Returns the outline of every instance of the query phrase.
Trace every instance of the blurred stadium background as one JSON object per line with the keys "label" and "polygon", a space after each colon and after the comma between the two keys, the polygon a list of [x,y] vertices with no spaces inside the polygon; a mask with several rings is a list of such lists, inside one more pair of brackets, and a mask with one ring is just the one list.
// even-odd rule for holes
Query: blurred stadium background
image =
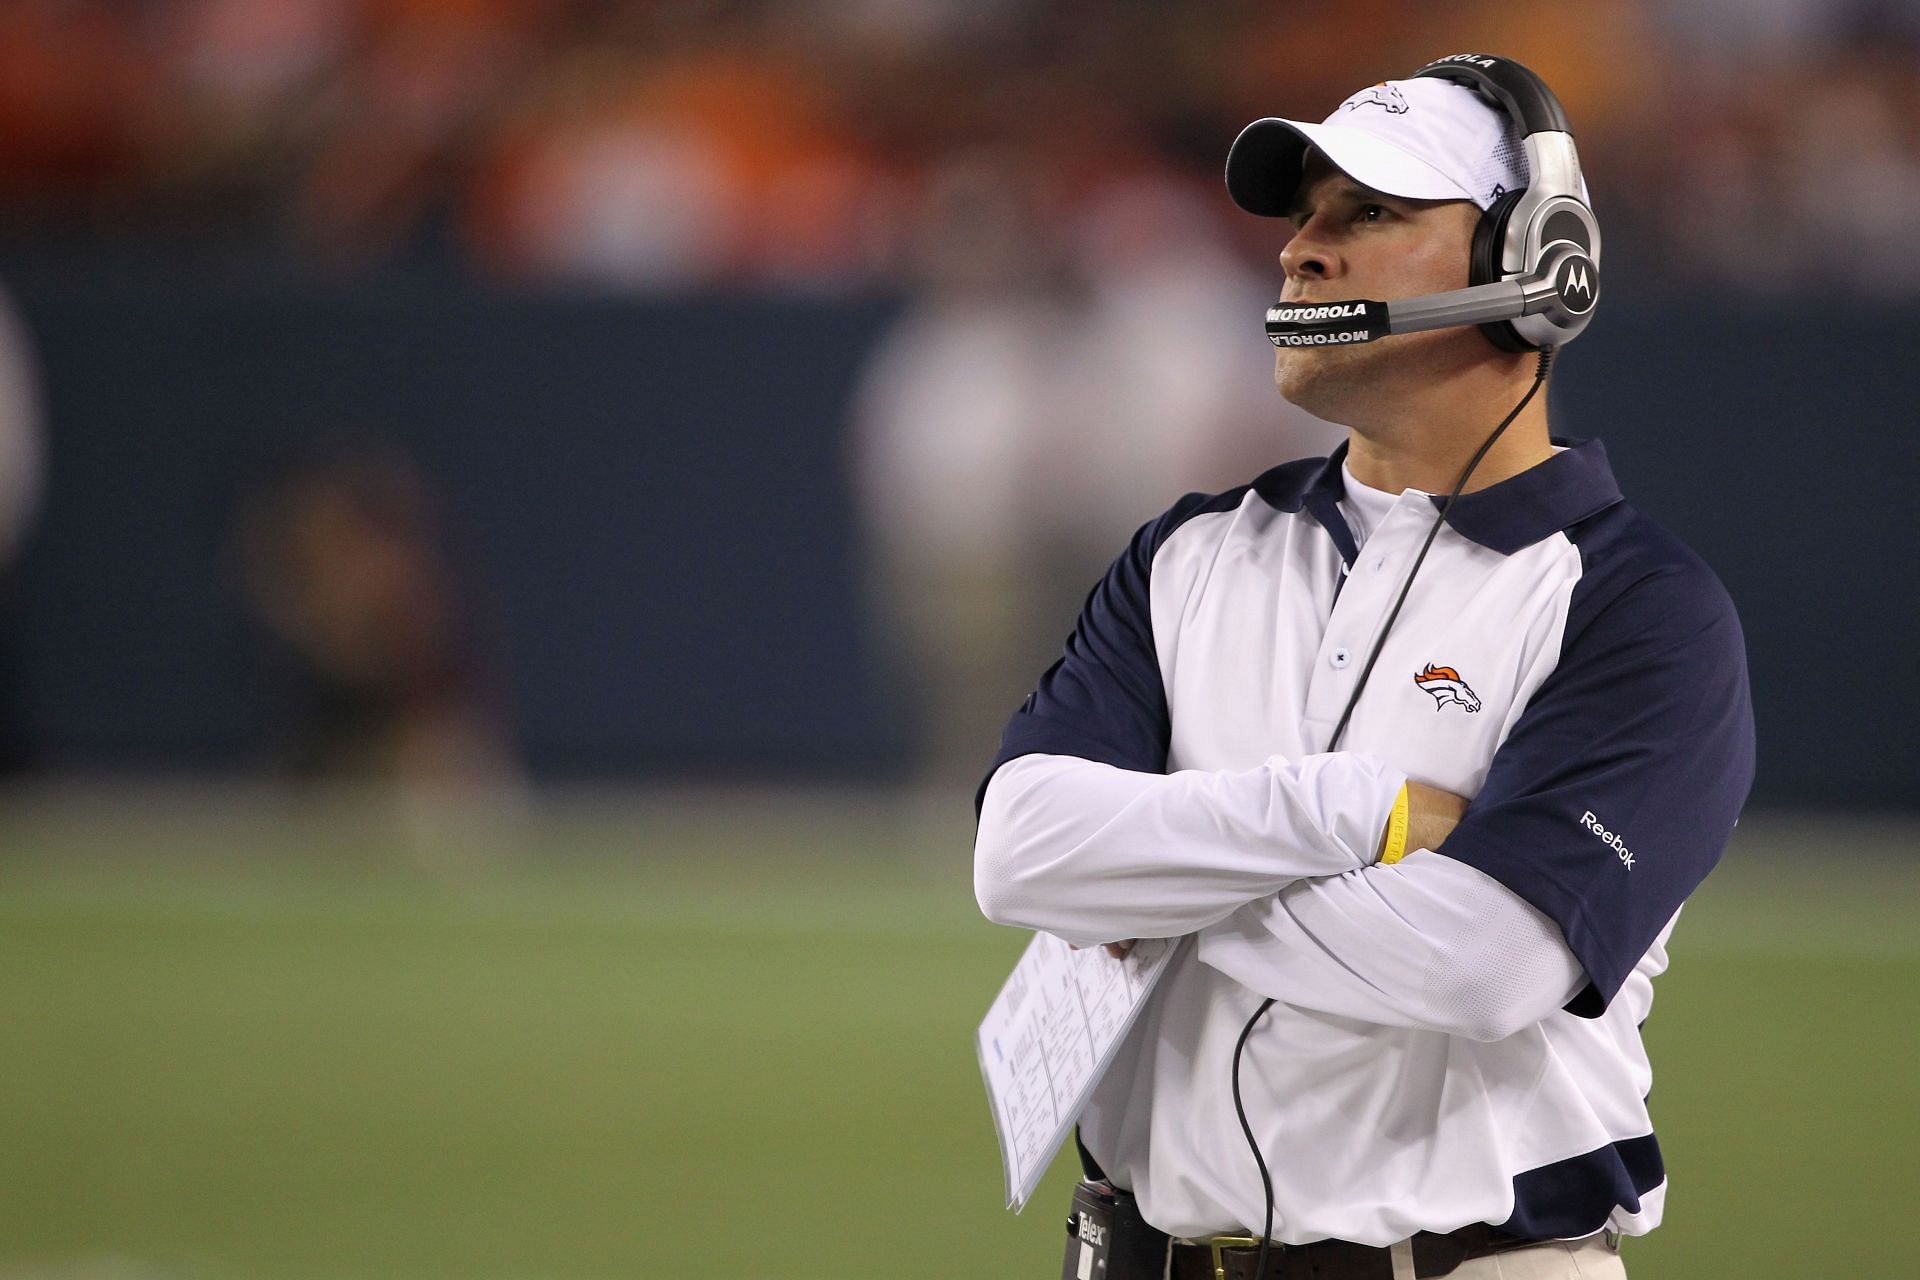
{"label": "blurred stadium background", "polygon": [[1628,492],[1718,567],[1747,625],[1763,754],[1755,799],[1724,865],[1687,910],[1648,1030],[1659,1072],[1653,1107],[1674,1178],[1666,1227],[1627,1254],[1635,1277],[1915,1275],[1901,1233],[1920,1118],[1915,654],[1920,296],[1920,5],[1907,0],[1610,0],[1582,5],[964,0],[5,0],[0,7],[0,1009],[0,1277],[1040,1276],[1057,1268],[1065,1169],[1023,1218],[1006,1215],[969,1031],[1024,939],[979,921],[969,894],[970,792],[1003,719],[1056,648],[1081,594],[1129,531],[1187,489],[1218,489],[1337,436],[1274,399],[1258,313],[1277,285],[1275,229],[1231,210],[1218,175],[1237,128],[1261,114],[1318,117],[1353,88],[1469,47],[1508,53],[1541,70],[1570,108],[1607,238],[1608,306],[1554,379],[1557,429],[1606,439]]}

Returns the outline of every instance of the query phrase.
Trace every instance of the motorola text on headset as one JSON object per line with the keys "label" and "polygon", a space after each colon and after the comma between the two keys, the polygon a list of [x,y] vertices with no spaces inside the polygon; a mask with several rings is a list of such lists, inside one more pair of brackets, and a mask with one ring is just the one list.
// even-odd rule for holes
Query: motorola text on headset
{"label": "motorola text on headset", "polygon": [[1450,80],[1482,94],[1518,125],[1528,168],[1528,186],[1501,196],[1481,217],[1473,242],[1469,288],[1381,302],[1361,299],[1310,303],[1277,303],[1266,312],[1266,334],[1277,348],[1369,343],[1384,336],[1475,324],[1500,349],[1517,353],[1557,348],[1580,334],[1599,300],[1601,243],[1597,221],[1582,195],[1581,171],[1570,124],[1561,104],[1539,76],[1513,60],[1477,53],[1461,53],[1432,61],[1410,76]]}

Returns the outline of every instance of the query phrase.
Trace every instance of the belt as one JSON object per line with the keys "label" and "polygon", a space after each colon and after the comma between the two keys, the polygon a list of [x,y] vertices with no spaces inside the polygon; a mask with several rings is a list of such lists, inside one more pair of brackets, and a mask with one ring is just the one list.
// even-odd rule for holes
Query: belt
{"label": "belt", "polygon": [[[1298,1245],[1269,1244],[1265,1274],[1255,1275],[1259,1241],[1250,1237],[1215,1237],[1210,1240],[1175,1240],[1171,1246],[1169,1280],[1394,1280],[1391,1249],[1335,1240]],[[1482,1222],[1443,1234],[1421,1231],[1410,1240],[1416,1277],[1444,1277],[1468,1260],[1544,1243],[1540,1240],[1512,1236]]]}

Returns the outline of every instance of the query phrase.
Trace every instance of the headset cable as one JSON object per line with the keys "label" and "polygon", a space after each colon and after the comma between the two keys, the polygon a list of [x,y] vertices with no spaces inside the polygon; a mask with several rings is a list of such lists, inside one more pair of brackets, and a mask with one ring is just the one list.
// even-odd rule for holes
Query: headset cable
{"label": "headset cable", "polygon": [[[1525,394],[1473,454],[1441,506],[1389,612],[1325,750],[1333,752],[1343,736],[1360,697],[1428,553],[1453,506],[1488,451],[1531,402],[1548,377],[1557,348],[1540,349],[1535,377]],[[1240,1066],[1245,1046],[1258,1021],[1276,1001],[1271,997],[1264,999],[1245,1024],[1236,1042],[1232,1060],[1232,1096],[1237,1117],[1260,1174],[1265,1200],[1265,1216],[1253,1273],[1264,1280],[1274,1218],[1274,1193],[1271,1174],[1248,1121],[1240,1089]]]}

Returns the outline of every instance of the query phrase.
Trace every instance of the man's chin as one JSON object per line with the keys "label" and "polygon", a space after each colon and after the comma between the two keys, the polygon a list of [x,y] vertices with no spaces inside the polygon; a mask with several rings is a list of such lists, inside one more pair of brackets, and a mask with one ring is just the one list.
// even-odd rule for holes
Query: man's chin
{"label": "man's chin", "polygon": [[1276,348],[1275,384],[1284,399],[1319,418],[1336,423],[1349,423],[1355,413],[1371,415],[1381,404],[1398,402],[1402,396],[1442,381],[1462,369],[1499,354],[1471,329],[1453,329],[1393,336],[1377,343],[1305,348]]}
{"label": "man's chin", "polygon": [[1351,389],[1358,367],[1363,363],[1364,354],[1358,347],[1334,347],[1330,348],[1281,348],[1276,351],[1274,382],[1281,396],[1290,403],[1316,416],[1332,421],[1345,392]]}

